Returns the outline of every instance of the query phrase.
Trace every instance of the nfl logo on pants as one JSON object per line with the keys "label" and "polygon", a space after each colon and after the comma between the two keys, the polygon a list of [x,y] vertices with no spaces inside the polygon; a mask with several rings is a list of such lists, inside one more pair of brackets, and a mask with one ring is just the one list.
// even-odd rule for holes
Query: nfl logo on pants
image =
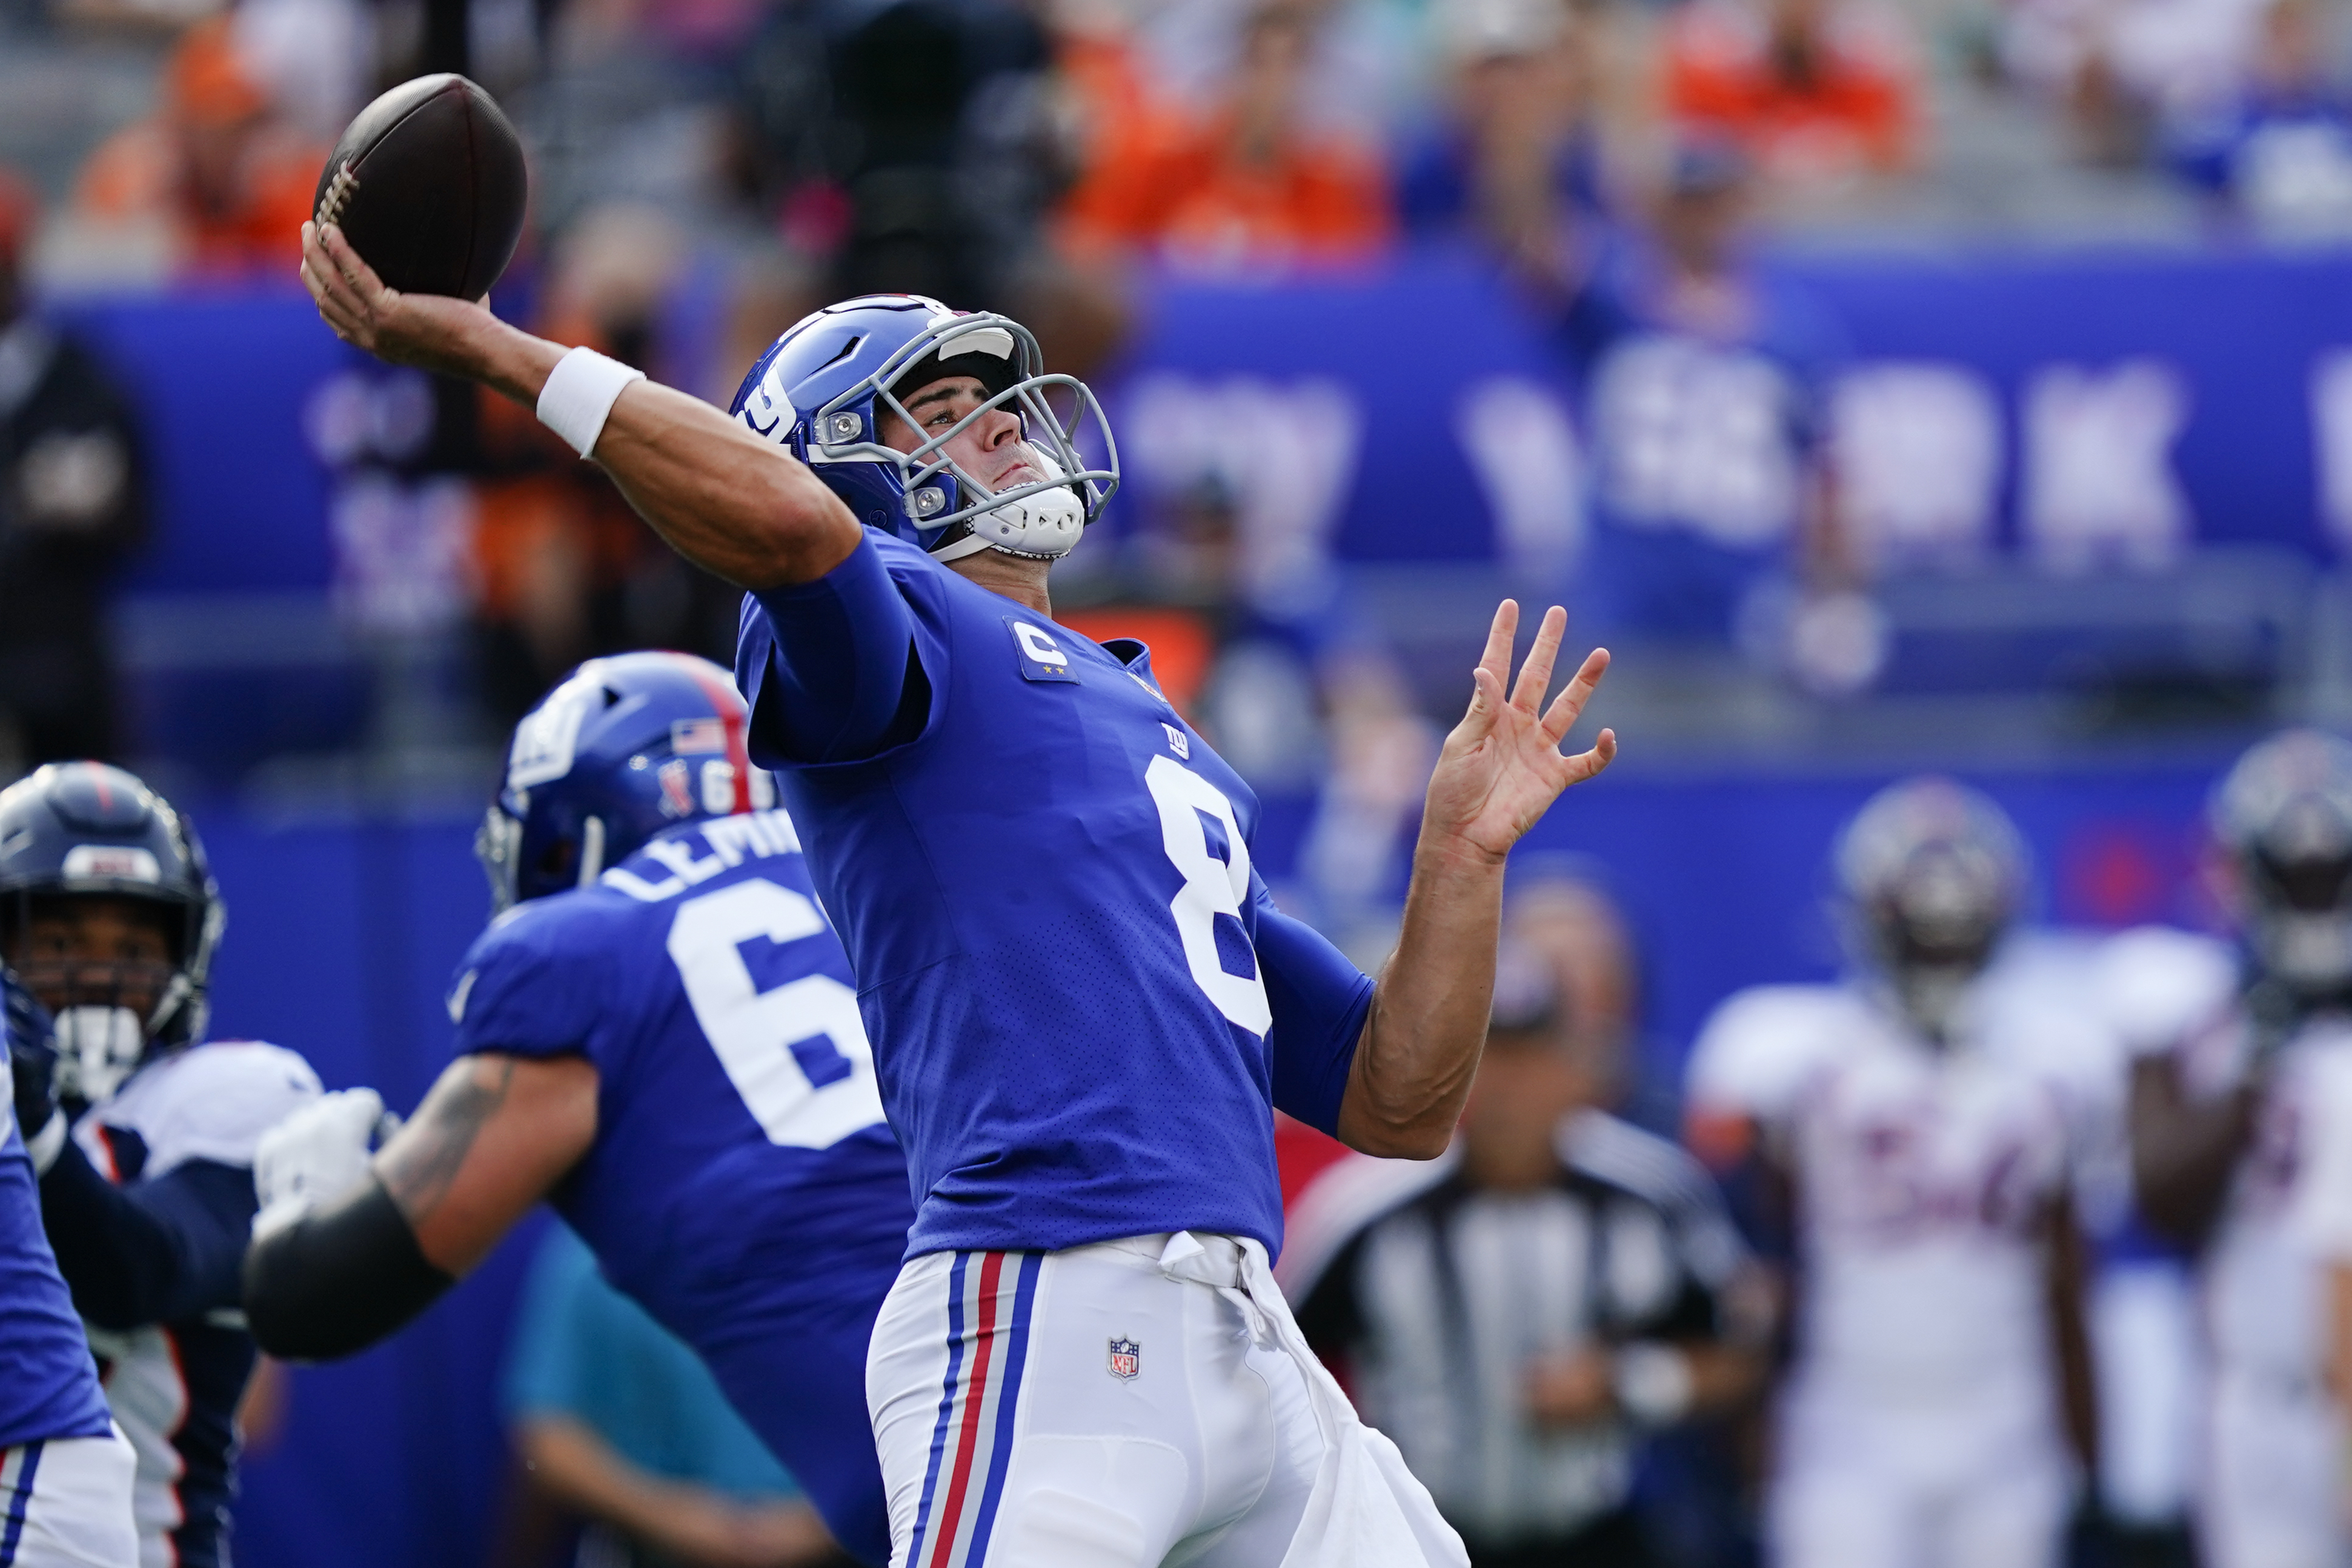
{"label": "nfl logo on pants", "polygon": [[1114,1338],[1108,1342],[1108,1370],[1112,1375],[1123,1381],[1132,1380],[1138,1375],[1139,1369],[1139,1345],[1132,1340]]}

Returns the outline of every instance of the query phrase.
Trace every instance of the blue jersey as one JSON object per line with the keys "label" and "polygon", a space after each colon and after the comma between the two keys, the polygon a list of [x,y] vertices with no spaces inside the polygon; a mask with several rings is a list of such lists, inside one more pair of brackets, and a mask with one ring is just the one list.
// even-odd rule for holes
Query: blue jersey
{"label": "blue jersey", "polygon": [[[1281,1242],[1272,1107],[1332,1130],[1372,984],[1312,931],[1277,912],[1249,860],[1256,797],[1159,693],[1141,643],[1096,644],[942,567],[914,547],[871,529],[846,562],[815,584],[759,595],[746,605],[736,675],[752,707],[752,757],[780,770],[824,897],[849,950],[892,1123],[907,1149],[919,1205],[909,1255],[945,1249],[1056,1249],[1130,1235],[1197,1228]],[[849,693],[844,727],[814,734],[808,693]],[[884,717],[877,742],[856,732],[859,702]]]}
{"label": "blue jersey", "polygon": [[700,1354],[747,1421],[802,1485],[846,1548],[872,1561],[888,1556],[887,1520],[865,1403],[864,1363],[873,1321],[896,1273],[912,1213],[903,1157],[885,1123],[846,960],[814,894],[791,819],[773,812],[717,818],[668,829],[588,889],[525,902],[494,922],[465,959],[450,1000],[459,1051],[583,1057],[599,1071],[597,1140],[553,1194],[553,1204],[598,1256],[605,1277]]}
{"label": "blue jersey", "polygon": [[106,1436],[110,1418],[88,1343],[46,1237],[35,1174],[9,1104],[0,1101],[0,1451],[33,1441]]}

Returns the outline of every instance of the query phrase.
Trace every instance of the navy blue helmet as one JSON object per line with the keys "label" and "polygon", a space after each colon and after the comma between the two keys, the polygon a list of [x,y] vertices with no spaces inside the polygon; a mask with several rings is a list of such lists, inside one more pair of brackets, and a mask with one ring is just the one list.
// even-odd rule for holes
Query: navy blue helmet
{"label": "navy blue helmet", "polygon": [[477,853],[490,881],[495,910],[588,884],[662,830],[684,822],[773,805],[773,779],[749,763],[745,736],[748,711],[729,674],[706,659],[672,652],[641,652],[588,660],[551,690],[517,727],[503,779],[477,838]]}
{"label": "navy blue helmet", "polygon": [[[0,931],[17,976],[56,1014],[61,1090],[86,1102],[100,1102],[148,1058],[200,1041],[206,1028],[209,969],[226,916],[199,837],[186,819],[133,774],[96,761],[47,764],[0,793]],[[82,897],[118,898],[154,907],[167,944],[161,965],[26,952],[26,929],[47,903]]]}
{"label": "navy blue helmet", "polygon": [[[1036,341],[1025,328],[1001,314],[954,312],[936,300],[913,295],[874,295],[837,303],[814,313],[786,331],[751,368],[730,409],[748,428],[808,464],[864,523],[909,541],[945,561],[989,548],[1049,560],[1070,550],[1116,489],[1120,478],[1116,449],[1098,402],[1082,382],[1063,374],[1045,374]],[[947,455],[948,443],[998,406],[1018,415],[1042,477],[992,492]],[[990,395],[982,405],[905,454],[881,443],[881,416],[887,411],[921,430],[899,398],[944,375],[977,377]],[[1098,458],[1080,454],[1081,431],[1090,416],[1102,450]]]}

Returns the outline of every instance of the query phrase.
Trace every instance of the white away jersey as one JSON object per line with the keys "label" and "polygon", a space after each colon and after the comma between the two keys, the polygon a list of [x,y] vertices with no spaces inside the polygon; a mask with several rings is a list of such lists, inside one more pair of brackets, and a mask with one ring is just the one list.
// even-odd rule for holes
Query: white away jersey
{"label": "white away jersey", "polygon": [[1855,988],[1775,985],[1737,994],[1719,1008],[1694,1048],[1688,1090],[1694,1114],[1751,1118],[1794,1176],[1805,1279],[1793,1388],[1808,1401],[1925,1413],[1978,1409],[2044,1428],[2053,1418],[2051,1355],[2037,1218],[2068,1182],[2073,1135],[2063,1094],[2053,1079],[1976,1037],[1940,1051],[1917,1037],[1890,1008]]}
{"label": "white away jersey", "polygon": [[[230,1502],[235,1446],[234,1415],[256,1354],[241,1312],[226,1303],[194,1320],[115,1331],[89,1327],[111,1412],[138,1455],[134,1508],[145,1568],[192,1568],[225,1560],[217,1540]],[[140,1069],[112,1100],[79,1121],[74,1138],[99,1171],[119,1185],[155,1180],[193,1161],[250,1168],[260,1134],[321,1092],[320,1079],[303,1058],[290,1050],[260,1042],[220,1042],[177,1052]]]}

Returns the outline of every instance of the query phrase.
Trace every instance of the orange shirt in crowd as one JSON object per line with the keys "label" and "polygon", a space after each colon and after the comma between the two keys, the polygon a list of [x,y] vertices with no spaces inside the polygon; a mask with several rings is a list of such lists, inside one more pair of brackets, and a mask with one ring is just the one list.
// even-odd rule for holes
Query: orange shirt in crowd
{"label": "orange shirt in crowd", "polygon": [[309,144],[273,117],[268,99],[235,56],[226,17],[215,17],[188,29],[165,68],[163,105],[156,114],[116,132],[93,153],[79,174],[73,205],[81,215],[100,223],[158,223],[170,231],[180,271],[205,275],[293,268],[299,262],[300,225],[308,216],[325,149]]}
{"label": "orange shirt in crowd", "polygon": [[1253,266],[1354,261],[1374,255],[1389,243],[1394,231],[1386,172],[1373,153],[1343,139],[1293,130],[1254,156],[1244,149],[1232,110],[1198,120],[1160,101],[1125,45],[1109,37],[1065,37],[1060,45],[1059,68],[1080,105],[1095,161],[1063,203],[1059,216],[1064,241],[1077,250],[1140,250],[1192,264]]}
{"label": "orange shirt in crowd", "polygon": [[1344,142],[1300,141],[1283,145],[1263,162],[1238,156],[1230,119],[1222,117],[1119,161],[1107,160],[1076,189],[1064,211],[1074,242],[1152,250],[1171,259],[1201,266],[1353,262],[1376,254],[1388,244],[1393,229],[1385,173],[1376,158]]}
{"label": "orange shirt in crowd", "polygon": [[1797,179],[1902,169],[1911,160],[1917,112],[1916,86],[1897,40],[1863,17],[1832,12],[1813,24],[1811,72],[1800,79],[1777,60],[1767,21],[1752,10],[1727,4],[1701,3],[1679,10],[1668,33],[1666,96],[1671,113],[1685,125],[1720,133],[1740,144],[1768,175]]}

